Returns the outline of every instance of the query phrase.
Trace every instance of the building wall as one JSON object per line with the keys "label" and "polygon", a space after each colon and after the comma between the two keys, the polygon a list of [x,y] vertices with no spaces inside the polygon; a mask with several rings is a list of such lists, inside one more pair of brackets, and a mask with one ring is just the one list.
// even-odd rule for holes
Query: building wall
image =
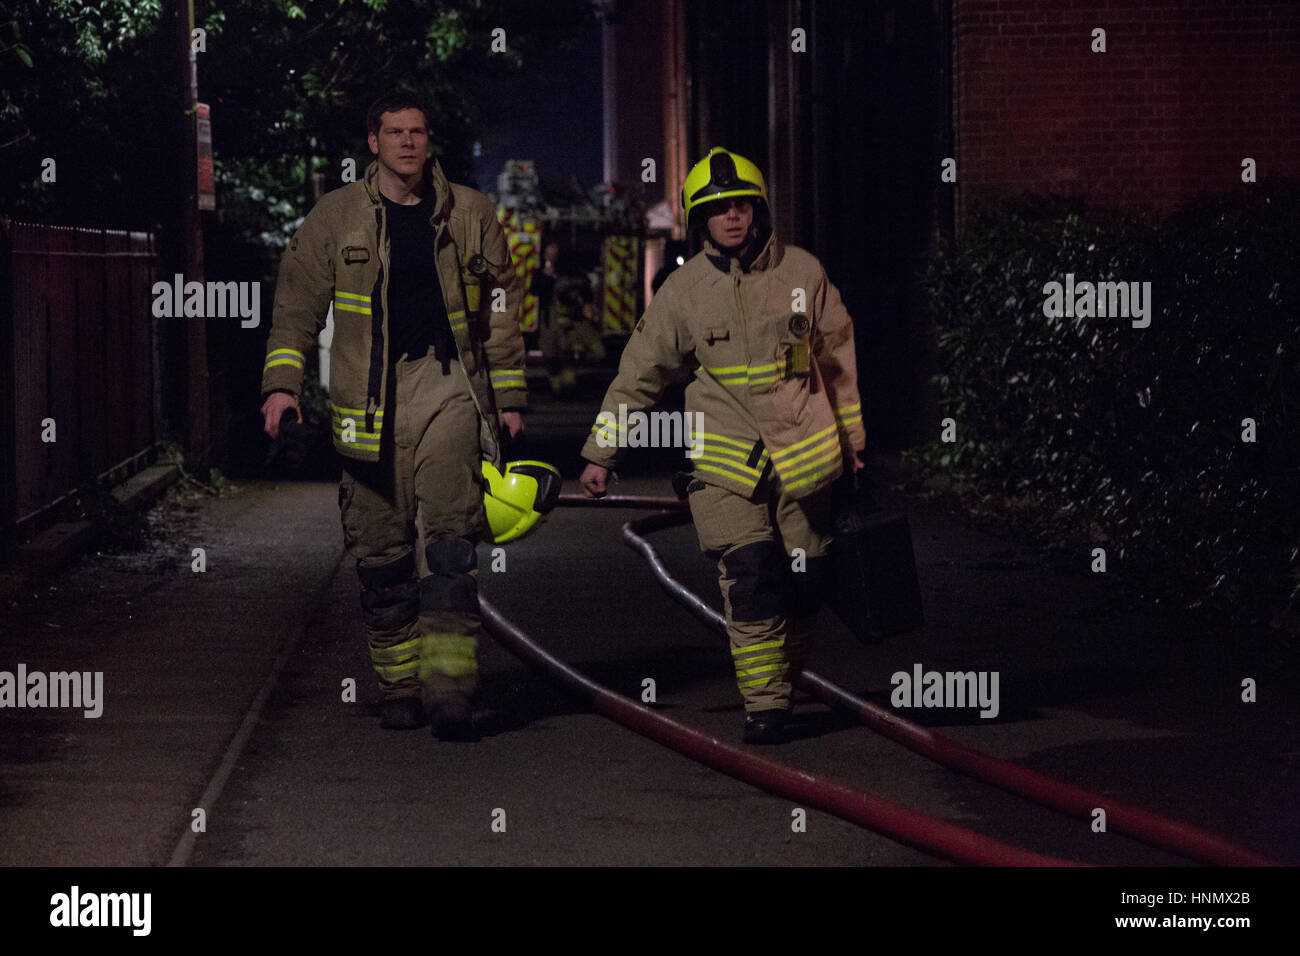
{"label": "building wall", "polygon": [[[1064,192],[1104,203],[1168,209],[1194,196],[1240,188],[1243,157],[1256,159],[1259,178],[1300,176],[1300,4],[1209,0],[952,0],[958,217],[984,198],[1011,192]],[[1092,53],[1092,29],[1105,29],[1107,53]]]}

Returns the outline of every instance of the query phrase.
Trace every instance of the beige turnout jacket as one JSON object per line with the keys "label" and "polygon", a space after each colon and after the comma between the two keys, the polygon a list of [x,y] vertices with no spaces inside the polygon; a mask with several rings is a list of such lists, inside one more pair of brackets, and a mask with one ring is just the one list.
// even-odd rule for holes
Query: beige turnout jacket
{"label": "beige turnout jacket", "polygon": [[[389,236],[377,179],[378,165],[372,162],[363,180],[325,194],[307,216],[282,257],[262,385],[263,394],[281,388],[300,396],[305,360],[333,305],[335,329],[331,349],[330,392],[335,448],[346,457],[373,461],[378,459],[389,370],[388,325]],[[480,415],[480,444],[483,457],[501,466],[496,410],[525,408],[524,345],[517,318],[523,292],[491,200],[473,189],[448,182],[436,161],[425,167],[434,196],[436,259],[429,264],[437,273],[462,368]]]}
{"label": "beige turnout jacket", "polygon": [[622,356],[618,374],[605,396],[601,413],[581,452],[583,459],[612,468],[624,450],[627,414],[653,407],[669,384],[690,379],[686,392],[687,422],[703,424],[691,450],[697,478],[749,497],[769,464],[792,497],[805,497],[825,487],[843,472],[845,455],[865,447],[851,318],[817,258],[800,248],[783,246],[773,234],[748,271],[710,245],[672,273],[640,319]]}

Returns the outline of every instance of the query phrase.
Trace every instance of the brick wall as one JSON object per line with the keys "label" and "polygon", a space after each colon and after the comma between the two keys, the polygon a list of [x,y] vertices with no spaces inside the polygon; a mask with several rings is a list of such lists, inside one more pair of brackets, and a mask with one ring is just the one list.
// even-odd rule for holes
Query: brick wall
{"label": "brick wall", "polygon": [[[1274,177],[1300,178],[1300,4],[1217,0],[952,0],[954,128],[959,219],[978,201],[995,195],[1025,191],[1074,193],[1102,203],[1168,209],[1194,196],[1243,189],[1241,159],[1254,158],[1260,183]],[[1092,30],[1105,29],[1107,53],[1092,53]]]}

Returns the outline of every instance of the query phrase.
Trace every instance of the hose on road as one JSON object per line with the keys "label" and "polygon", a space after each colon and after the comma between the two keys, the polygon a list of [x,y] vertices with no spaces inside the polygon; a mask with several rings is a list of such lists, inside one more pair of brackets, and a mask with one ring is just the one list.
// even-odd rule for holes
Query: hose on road
{"label": "hose on road", "polygon": [[483,622],[496,639],[519,658],[557,682],[590,705],[595,712],[718,771],[775,794],[827,812],[924,851],[962,863],[990,866],[1070,866],[1066,861],[1026,851],[834,781],[824,779],[730,745],[659,714],[596,683],[549,653],[484,599],[480,598]]}
{"label": "hose on road", "polygon": [[[854,695],[811,671],[805,671],[798,685],[828,705],[844,707],[857,715],[866,726],[902,745],[949,768],[1074,817],[1090,820],[1096,808],[1105,809],[1107,826],[1148,845],[1173,851],[1190,859],[1224,866],[1279,866],[1284,864],[1212,833],[1085,790],[968,747],[903,718],[893,712]],[[624,541],[645,558],[662,586],[687,609],[725,634],[725,618],[672,576],[643,534],[690,522],[690,516],[685,504],[672,499],[622,496],[616,500],[624,507],[667,508],[661,512],[628,522],[623,527]],[[562,504],[588,504],[601,503],[575,496],[560,496]]]}

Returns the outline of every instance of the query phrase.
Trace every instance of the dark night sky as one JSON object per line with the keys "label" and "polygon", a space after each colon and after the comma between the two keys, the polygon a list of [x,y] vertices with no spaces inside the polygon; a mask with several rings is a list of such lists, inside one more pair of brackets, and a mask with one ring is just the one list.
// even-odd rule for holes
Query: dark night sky
{"label": "dark night sky", "polygon": [[483,148],[475,167],[478,189],[495,192],[497,175],[506,159],[533,159],[545,183],[562,186],[572,174],[587,188],[600,180],[602,168],[601,28],[594,16],[574,25],[572,36],[564,44],[526,55],[524,69],[482,82],[476,96],[480,104],[478,135]]}

